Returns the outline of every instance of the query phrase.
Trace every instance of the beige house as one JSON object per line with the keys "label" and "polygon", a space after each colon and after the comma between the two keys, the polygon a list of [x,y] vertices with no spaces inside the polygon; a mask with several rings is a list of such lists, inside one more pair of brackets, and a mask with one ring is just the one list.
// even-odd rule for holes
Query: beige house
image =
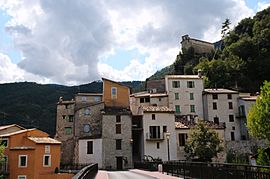
{"label": "beige house", "polygon": [[[196,122],[192,120],[188,120],[181,118],[177,117],[176,119],[175,126],[177,150],[177,159],[180,160],[186,160],[186,154],[184,150],[184,146],[186,145],[187,140],[190,135],[192,131],[190,130],[196,126]],[[222,145],[224,148],[225,144],[224,135],[224,131],[225,127],[223,125],[217,124],[212,121],[206,121],[207,126],[211,129],[215,131],[218,135],[222,142]],[[213,161],[225,162],[225,157],[224,152],[220,152],[222,153],[218,154],[218,157],[213,159]]]}
{"label": "beige house", "polygon": [[202,93],[204,88],[203,83],[203,78],[199,75],[166,75],[165,78],[166,92],[168,95],[168,103],[169,101],[168,107],[174,110],[176,115],[187,115],[195,117],[196,116],[203,117],[203,110]]}
{"label": "beige house", "polygon": [[173,160],[177,160],[176,151],[176,140],[175,125],[174,123],[175,119],[174,115],[174,111],[165,106],[161,107],[162,106],[143,106],[142,108],[143,114],[142,118],[143,122],[143,137],[144,155],[152,157],[156,159],[158,158],[164,161]]}
{"label": "beige house", "polygon": [[212,121],[218,124],[224,124],[226,128],[225,129],[225,141],[237,141],[241,140],[240,129],[240,124],[239,119],[235,117],[238,115],[238,103],[239,93],[236,91],[226,89],[222,89],[218,88],[220,89],[205,89],[204,92],[203,96],[204,108],[204,119],[208,121]]}

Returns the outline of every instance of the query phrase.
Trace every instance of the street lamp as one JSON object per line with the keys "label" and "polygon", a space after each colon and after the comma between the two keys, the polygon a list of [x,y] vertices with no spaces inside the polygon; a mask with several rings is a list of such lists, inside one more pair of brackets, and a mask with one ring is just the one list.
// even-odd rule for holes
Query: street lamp
{"label": "street lamp", "polygon": [[170,133],[167,131],[165,135],[166,135],[167,143],[168,157],[168,161],[170,161],[170,154],[169,145]]}

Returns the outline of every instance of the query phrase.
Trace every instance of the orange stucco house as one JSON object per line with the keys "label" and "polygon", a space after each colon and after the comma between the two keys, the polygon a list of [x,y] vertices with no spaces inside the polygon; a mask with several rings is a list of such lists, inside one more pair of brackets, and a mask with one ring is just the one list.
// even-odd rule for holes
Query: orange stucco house
{"label": "orange stucco house", "polygon": [[60,150],[61,142],[54,139],[50,138],[48,134],[37,129],[26,129],[20,126],[13,124],[14,125],[0,126],[0,138],[3,145],[5,145],[5,149],[4,153],[6,161],[4,168],[6,174],[5,177],[11,179],[46,179],[53,178],[58,179],[70,178],[73,176],[69,174],[55,174],[55,169],[60,167]]}

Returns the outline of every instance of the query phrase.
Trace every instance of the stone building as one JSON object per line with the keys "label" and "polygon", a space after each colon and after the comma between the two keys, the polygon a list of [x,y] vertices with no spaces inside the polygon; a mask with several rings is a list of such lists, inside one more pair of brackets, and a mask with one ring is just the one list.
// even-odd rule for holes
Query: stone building
{"label": "stone building", "polygon": [[240,127],[240,123],[238,119],[236,117],[238,113],[238,103],[239,93],[236,91],[225,89],[217,88],[219,89],[204,89],[203,97],[204,109],[204,119],[208,121],[213,121],[218,124],[224,124],[225,128],[225,140],[228,141],[241,140]]}
{"label": "stone building", "polygon": [[127,86],[103,78],[103,90],[105,107],[102,111],[103,116],[102,123],[102,135],[103,143],[102,147],[103,153],[103,167],[111,169],[120,169],[131,168],[133,167],[132,150],[132,119],[130,109],[129,100],[130,90]]}
{"label": "stone building", "polygon": [[189,35],[186,35],[182,36],[182,42],[181,40],[182,50],[187,50],[192,47],[194,49],[194,53],[197,54],[204,54],[211,53],[211,51],[214,51],[214,44],[209,42],[204,41],[192,38],[189,37]]}
{"label": "stone building", "polygon": [[130,168],[133,166],[132,153],[132,144],[131,115],[129,105],[129,100],[130,90],[128,87],[116,82],[103,78],[103,94],[89,93],[80,93],[75,96],[75,100],[65,101],[60,97],[57,107],[57,115],[56,138],[62,142],[61,163],[98,163],[99,168],[119,169]]}
{"label": "stone building", "polygon": [[[184,146],[186,145],[187,140],[190,135],[191,131],[190,129],[196,126],[197,121],[191,120],[187,120],[182,118],[176,117],[175,122],[176,136],[177,152],[177,156],[178,160],[185,160],[186,158],[186,154],[184,150]],[[223,147],[225,146],[224,133],[225,126],[220,124],[217,124],[212,121],[205,121],[207,126],[208,127],[217,133],[222,142],[221,146]],[[223,152],[219,154],[217,158],[214,158],[213,162],[214,161],[224,162],[225,161],[225,157],[224,152]]]}

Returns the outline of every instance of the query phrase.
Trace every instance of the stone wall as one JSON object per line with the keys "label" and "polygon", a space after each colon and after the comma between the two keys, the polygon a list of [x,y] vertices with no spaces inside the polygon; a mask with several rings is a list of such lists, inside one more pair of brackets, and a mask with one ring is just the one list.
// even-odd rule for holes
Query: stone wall
{"label": "stone wall", "polygon": [[[116,114],[112,114],[108,115],[104,114],[103,116],[102,123],[102,132],[103,146],[102,144],[103,150],[103,168],[114,169],[116,169],[117,166],[116,161],[116,157],[123,157],[124,161],[123,162],[123,168],[132,168],[133,166],[132,153],[132,145],[131,141],[132,137],[132,125],[131,116],[129,115],[121,115],[121,134],[116,134]],[[120,150],[116,150],[116,139],[121,139],[122,141],[121,145],[122,149]]]}

